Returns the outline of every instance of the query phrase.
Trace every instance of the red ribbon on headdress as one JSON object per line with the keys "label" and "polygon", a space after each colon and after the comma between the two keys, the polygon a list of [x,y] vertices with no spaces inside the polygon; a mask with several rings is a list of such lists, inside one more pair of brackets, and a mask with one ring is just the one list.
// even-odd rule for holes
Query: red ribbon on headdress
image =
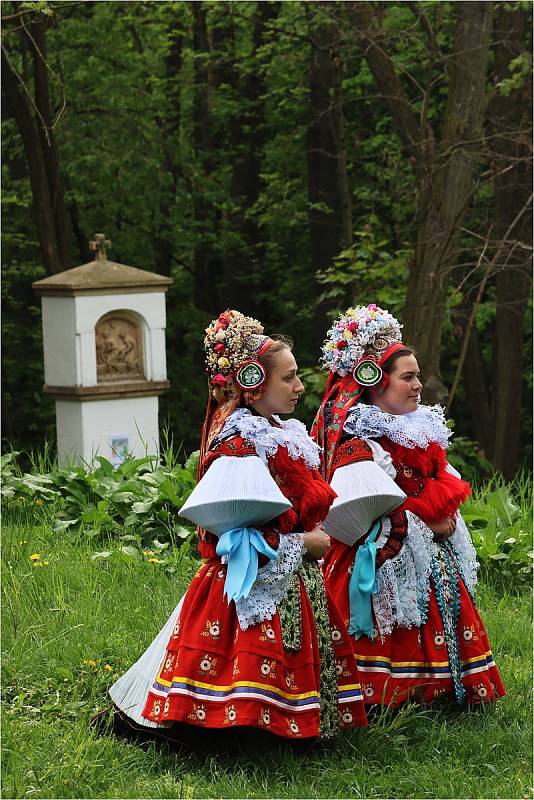
{"label": "red ribbon on headdress", "polygon": [[[310,436],[322,447],[321,460],[321,467],[322,473],[326,480],[330,482],[333,458],[336,452],[348,412],[359,400],[366,387],[357,383],[352,373],[342,377],[330,372],[328,376],[323,398],[312,426]],[[395,342],[385,350],[377,363],[380,367],[392,354],[405,347],[401,342]],[[329,401],[333,401],[331,412],[331,418],[327,428],[325,424],[325,406]],[[379,385],[389,382],[388,376],[384,374],[384,378]],[[369,360],[375,360],[369,355]]]}

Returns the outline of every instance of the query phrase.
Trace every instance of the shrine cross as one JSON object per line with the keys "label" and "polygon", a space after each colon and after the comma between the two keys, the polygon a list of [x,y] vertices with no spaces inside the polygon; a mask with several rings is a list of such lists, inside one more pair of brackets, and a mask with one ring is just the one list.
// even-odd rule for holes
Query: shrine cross
{"label": "shrine cross", "polygon": [[107,258],[106,247],[111,247],[111,241],[106,238],[105,234],[101,233],[96,233],[93,240],[89,242],[90,249],[95,253],[95,260],[106,260]]}

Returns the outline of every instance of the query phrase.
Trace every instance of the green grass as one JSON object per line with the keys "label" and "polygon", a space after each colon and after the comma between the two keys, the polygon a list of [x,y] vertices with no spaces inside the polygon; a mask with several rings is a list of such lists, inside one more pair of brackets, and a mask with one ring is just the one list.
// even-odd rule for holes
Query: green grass
{"label": "green grass", "polygon": [[[489,631],[495,657],[510,694],[495,705],[467,711],[409,706],[396,713],[386,712],[373,719],[368,730],[351,732],[334,743],[299,755],[283,746],[244,748],[234,755],[177,753],[156,744],[138,745],[109,736],[98,736],[87,727],[92,713],[107,704],[106,688],[136,659],[158,631],[189,581],[195,565],[186,552],[178,553],[172,567],[139,562],[91,561],[91,545],[52,531],[46,521],[38,525],[26,511],[19,516],[3,523],[3,797],[8,798],[301,798],[413,798],[523,798],[531,795],[531,607],[529,595],[504,593],[488,585],[480,586],[478,601]],[[28,556],[37,552],[49,565],[33,568]]]}

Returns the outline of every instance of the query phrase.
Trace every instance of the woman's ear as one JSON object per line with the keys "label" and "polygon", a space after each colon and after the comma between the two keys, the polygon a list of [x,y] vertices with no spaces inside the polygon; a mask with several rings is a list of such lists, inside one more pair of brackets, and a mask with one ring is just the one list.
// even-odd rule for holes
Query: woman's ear
{"label": "woman's ear", "polygon": [[256,389],[244,391],[244,397],[245,405],[249,406],[261,399],[265,393],[265,383]]}
{"label": "woman's ear", "polygon": [[382,395],[388,387],[390,381],[390,377],[387,373],[383,373],[383,376],[380,382],[374,386],[370,387],[369,388],[371,392],[378,395]]}

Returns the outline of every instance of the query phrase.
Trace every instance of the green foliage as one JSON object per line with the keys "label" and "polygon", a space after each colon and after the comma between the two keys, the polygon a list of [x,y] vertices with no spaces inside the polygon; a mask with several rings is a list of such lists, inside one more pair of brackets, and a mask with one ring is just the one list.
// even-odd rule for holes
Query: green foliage
{"label": "green foliage", "polygon": [[[107,541],[107,549],[93,553],[94,560],[137,561],[172,566],[170,545],[192,547],[192,526],[177,515],[195,485],[199,452],[194,451],[183,466],[177,463],[173,448],[169,441],[164,465],[158,466],[154,457],[128,459],[116,468],[104,458],[98,457],[99,466],[92,471],[79,466],[61,467],[53,466],[47,474],[21,473],[16,464],[16,452],[5,454],[0,459],[2,474],[1,493],[6,519],[28,520],[36,516],[49,524],[56,535],[66,534],[76,540],[81,536],[91,541]],[[527,473],[509,485],[496,474],[478,488],[462,508],[485,578],[509,587],[511,580],[521,586],[532,579],[533,535],[531,514],[532,488]],[[467,480],[479,474],[480,466],[471,462],[480,459],[470,441],[459,438],[458,447],[449,451],[449,460]],[[324,384],[324,373],[310,369],[302,372],[310,398],[310,411],[315,409]],[[490,464],[483,467],[489,472]]]}
{"label": "green foliage", "polygon": [[500,81],[497,85],[500,95],[507,96],[513,91],[522,87],[528,80],[532,73],[532,55],[529,51],[523,53],[511,60],[508,66],[510,77]]}
{"label": "green foliage", "polygon": [[[45,516],[52,517],[52,529],[59,534],[67,530],[77,536],[81,534],[90,538],[119,537],[123,544],[117,557],[140,558],[145,544],[160,553],[167,548],[169,541],[175,545],[190,536],[192,530],[180,522],[178,512],[195,486],[198,454],[194,453],[183,467],[172,460],[158,466],[156,458],[149,456],[126,460],[116,468],[103,457],[96,457],[99,465],[94,471],[80,466],[54,467],[46,474],[16,474],[14,459],[18,454],[14,452],[2,456],[1,462],[3,478],[1,492],[7,513],[37,508],[42,509]],[[155,553],[149,553],[149,557],[157,557]]]}
{"label": "green foliage", "polygon": [[332,266],[318,272],[317,276],[318,282],[326,287],[317,302],[328,300],[336,304],[336,310],[331,312],[333,317],[349,303],[353,305],[366,303],[372,301],[389,310],[395,315],[400,315],[403,298],[402,288],[406,281],[410,252],[406,250],[398,250],[394,255],[391,243],[387,238],[379,238],[380,226],[376,217],[372,214],[365,228],[354,232],[355,243],[340,253]]}
{"label": "green foliage", "polygon": [[447,452],[447,459],[453,467],[459,471],[463,479],[471,483],[479,482],[484,479],[489,477],[494,471],[492,465],[484,456],[481,452],[476,442],[464,436],[454,434]]}
{"label": "green foliage", "polygon": [[[202,331],[209,319],[230,303],[261,319],[268,332],[284,332],[295,337],[297,361],[308,371],[315,367],[326,316],[351,303],[374,301],[403,316],[407,271],[417,233],[415,174],[384,100],[380,96],[354,27],[349,4],[286,3],[144,3],[39,3],[4,3],[6,17],[20,10],[50,16],[46,39],[54,129],[72,236],[72,267],[89,260],[86,242],[102,229],[113,241],[112,260],[169,275],[174,281],[167,295],[167,360],[171,389],[160,398],[161,415],[188,452],[197,446],[205,391],[201,347]],[[43,276],[26,157],[15,121],[8,111],[2,122],[3,148],[3,418],[5,439],[17,449],[37,448],[45,437],[54,438],[54,403],[40,391],[44,381],[39,301],[30,284]],[[309,70],[313,35],[329,24],[338,28],[345,152],[352,221],[352,243],[315,275],[312,268],[307,130],[310,106]],[[428,119],[429,133],[438,134],[447,111],[449,71],[443,68],[451,53],[456,16],[451,3],[378,3],[377,17],[413,113]],[[450,385],[460,348],[448,312],[480,285],[482,265],[477,267],[474,252],[493,215],[493,170],[486,171],[487,155],[481,151],[479,186],[471,199],[453,282],[459,286],[447,305],[442,364],[444,381]],[[495,278],[492,274],[476,320],[485,365],[490,372],[496,304]],[[16,23],[4,24],[4,46],[34,95],[28,53],[23,57]],[[503,94],[524,86],[530,70],[527,41],[523,52],[509,63],[509,74],[496,89]],[[454,407],[461,435],[473,439],[472,422],[461,385]],[[257,163],[259,180],[250,197],[240,185],[242,158]],[[210,49],[200,52],[193,8],[205,11]],[[316,380],[310,378],[310,392],[301,407],[308,423],[313,418]],[[260,44],[254,42],[259,9],[272,11]],[[199,274],[199,253],[203,249],[211,255],[206,275]],[[533,371],[527,351],[524,368],[526,401]],[[209,119],[199,121],[199,97],[204,93]],[[429,29],[436,34],[437,58],[429,54]],[[523,437],[530,440],[531,414],[524,414]],[[519,7],[530,16],[531,4],[512,4],[511,11]],[[426,111],[421,101],[426,86],[431,87]],[[525,320],[525,339],[530,342],[530,323]]]}
{"label": "green foliage", "polygon": [[305,388],[305,391],[300,401],[306,410],[308,416],[313,417],[319,407],[324,391],[326,380],[326,375],[325,371],[317,367],[313,368],[305,367],[299,370],[299,375]]}
{"label": "green foliage", "polygon": [[514,484],[508,485],[499,477],[495,477],[475,493],[462,507],[462,514],[470,530],[484,579],[509,589],[531,585],[533,564],[532,487],[530,478],[526,475],[515,480]]}

